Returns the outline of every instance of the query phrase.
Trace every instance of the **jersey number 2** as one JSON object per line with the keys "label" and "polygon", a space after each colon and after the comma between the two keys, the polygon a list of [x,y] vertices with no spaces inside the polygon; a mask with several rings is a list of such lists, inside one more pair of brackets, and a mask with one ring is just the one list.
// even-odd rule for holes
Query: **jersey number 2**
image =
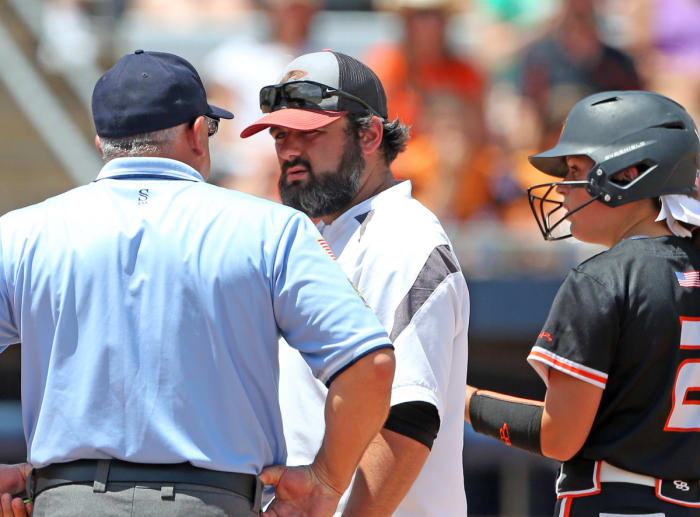
{"label": "jersey number 2", "polygon": [[[673,391],[672,408],[665,425],[664,430],[677,432],[700,431],[700,358],[683,360],[677,370]],[[680,348],[694,350],[700,353],[700,318],[694,318],[680,317],[681,337]]]}

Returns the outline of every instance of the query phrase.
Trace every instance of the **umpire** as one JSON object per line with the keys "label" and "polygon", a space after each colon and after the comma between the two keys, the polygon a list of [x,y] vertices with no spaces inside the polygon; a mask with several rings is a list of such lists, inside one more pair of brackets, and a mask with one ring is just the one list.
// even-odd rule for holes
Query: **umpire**
{"label": "umpire", "polygon": [[[392,346],[381,325],[322,247],[323,242],[308,218],[293,209],[205,183],[210,169],[208,139],[216,133],[220,119],[234,117],[228,111],[209,105],[199,75],[187,61],[172,54],[138,51],[124,57],[99,79],[92,97],[97,146],[107,163],[94,182],[0,218],[0,351],[21,341],[23,422],[28,449],[28,464],[0,467],[0,516],[94,516],[258,516],[262,479],[278,486],[273,515],[331,516],[365,448],[386,418],[394,366]],[[303,355],[315,375],[330,387],[325,441],[311,465],[291,468],[277,467],[286,457],[278,399],[278,339],[280,334]],[[31,503],[10,497],[26,486]]]}

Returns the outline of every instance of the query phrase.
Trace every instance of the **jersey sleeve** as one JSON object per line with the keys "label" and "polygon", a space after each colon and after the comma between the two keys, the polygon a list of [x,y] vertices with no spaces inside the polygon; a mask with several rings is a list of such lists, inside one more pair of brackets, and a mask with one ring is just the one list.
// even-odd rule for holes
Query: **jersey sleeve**
{"label": "jersey sleeve", "polygon": [[566,277],[555,298],[545,324],[528,356],[528,361],[547,384],[549,369],[553,368],[603,389],[605,388],[616,344],[620,333],[620,310],[615,296],[609,287],[595,278],[579,270],[574,270]]}
{"label": "jersey sleeve", "polygon": [[325,248],[325,242],[307,217],[295,213],[288,223],[280,240],[274,260],[272,275],[274,313],[281,333],[290,346],[298,350],[318,379],[328,385],[340,372],[362,357],[375,350],[393,346],[380,322],[348,280],[340,267],[333,259]]}
{"label": "jersey sleeve", "polygon": [[2,237],[0,233],[0,354],[6,349],[8,345],[19,343],[20,339],[19,335],[19,331],[16,325],[10,297],[10,293],[5,269],[6,267],[6,259],[3,254]]}

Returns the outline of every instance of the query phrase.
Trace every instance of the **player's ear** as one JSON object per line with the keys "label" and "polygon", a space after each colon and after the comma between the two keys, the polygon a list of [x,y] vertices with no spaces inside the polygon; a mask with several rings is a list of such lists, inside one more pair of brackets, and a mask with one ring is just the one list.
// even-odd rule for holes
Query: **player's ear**
{"label": "player's ear", "polygon": [[639,175],[639,171],[637,167],[635,165],[624,170],[623,173],[628,181],[632,181],[638,177]]}
{"label": "player's ear", "polygon": [[639,171],[636,166],[632,166],[625,169],[614,175],[613,179],[619,182],[627,183],[632,181],[639,176]]}
{"label": "player's ear", "polygon": [[360,145],[364,155],[368,155],[376,151],[380,147],[383,136],[383,125],[381,120],[378,116],[373,116],[369,127],[360,131]]}

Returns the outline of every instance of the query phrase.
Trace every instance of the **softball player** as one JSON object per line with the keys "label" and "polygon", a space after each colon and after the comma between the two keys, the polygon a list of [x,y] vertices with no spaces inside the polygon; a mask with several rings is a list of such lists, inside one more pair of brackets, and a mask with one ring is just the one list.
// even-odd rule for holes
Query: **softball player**
{"label": "softball player", "polygon": [[[673,517],[700,514],[700,250],[692,232],[700,225],[700,207],[695,186],[699,147],[696,126],[684,108],[667,97],[644,91],[617,91],[594,94],[580,101],[572,108],[556,147],[529,158],[535,168],[564,180],[529,188],[530,203],[545,240],[555,240],[573,236],[580,240],[604,245],[611,248],[579,265],[566,276],[528,360],[548,386],[544,403],[468,388],[466,417],[477,431],[503,439],[505,443],[563,461],[556,485],[556,516],[664,515]],[[570,223],[570,234],[562,231],[566,222]]]}

